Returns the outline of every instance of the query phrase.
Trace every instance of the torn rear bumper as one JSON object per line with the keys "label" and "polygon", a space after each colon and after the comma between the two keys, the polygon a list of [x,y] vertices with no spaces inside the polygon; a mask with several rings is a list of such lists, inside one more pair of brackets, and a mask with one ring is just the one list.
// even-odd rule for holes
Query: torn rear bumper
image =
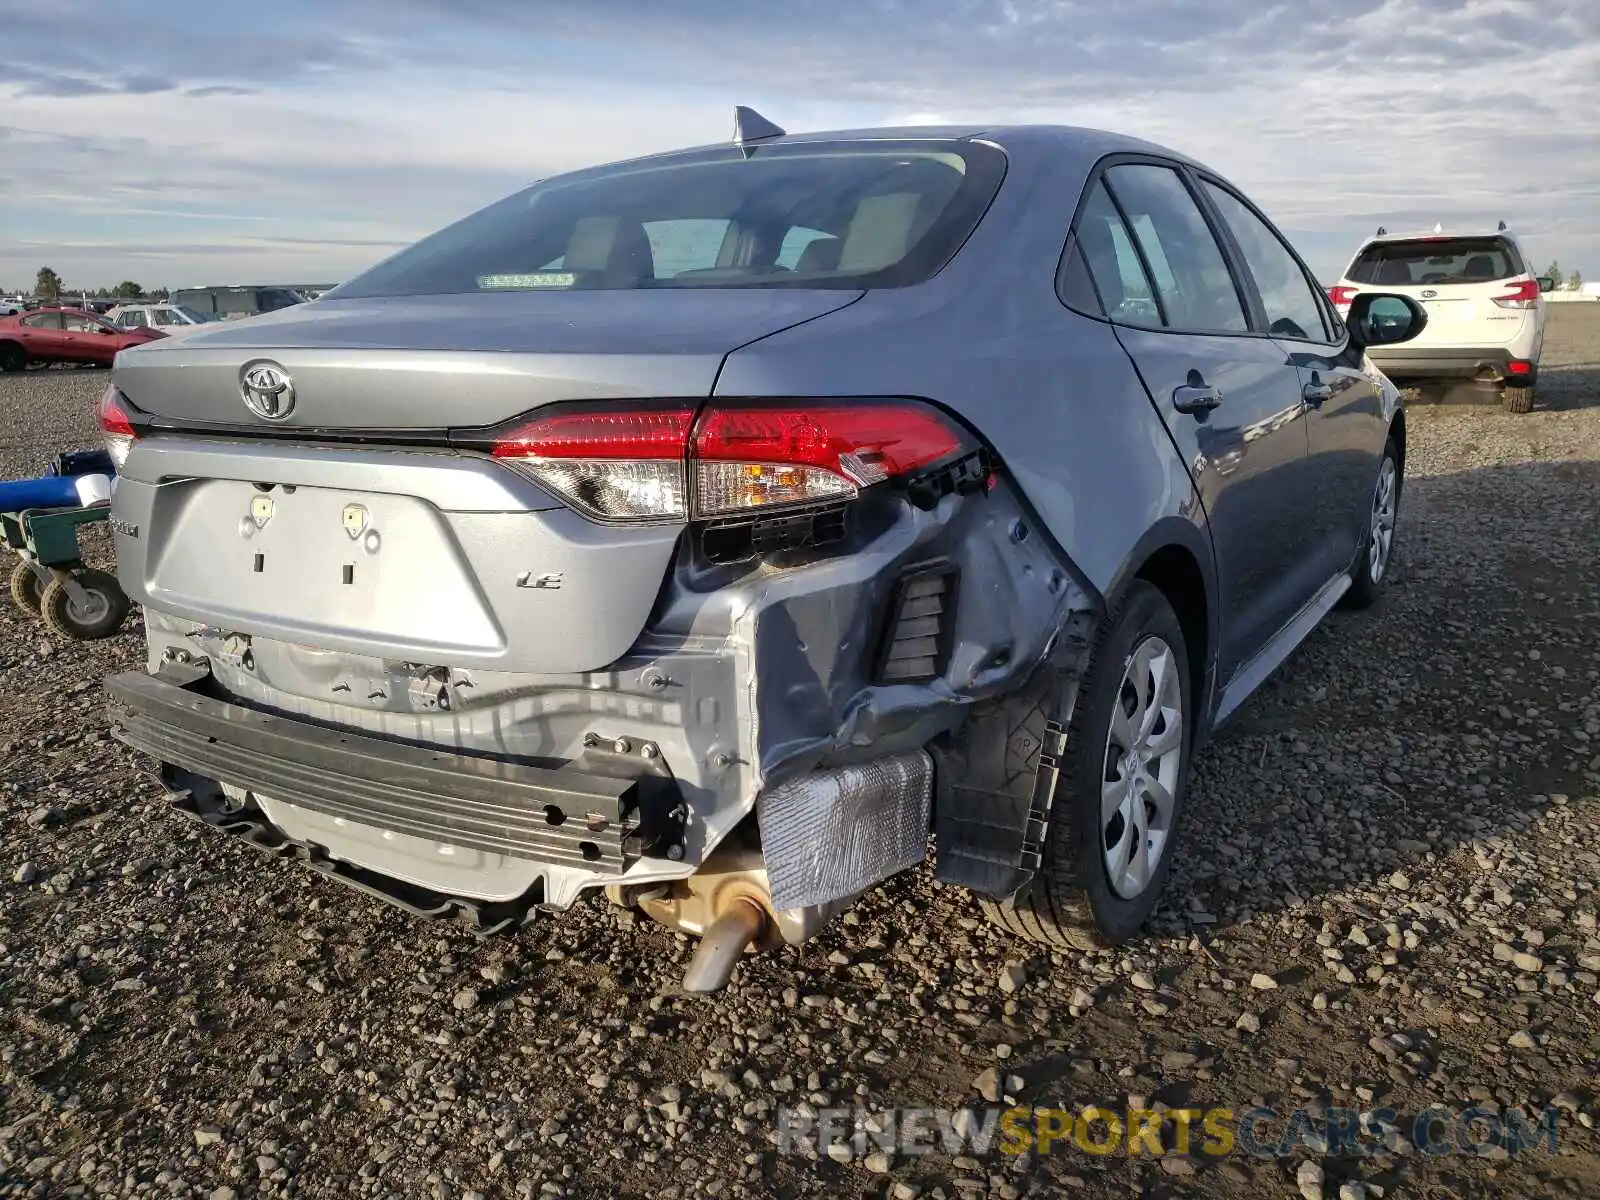
{"label": "torn rear bumper", "polygon": [[[107,682],[111,729],[117,739],[188,776],[215,783],[238,799],[234,814],[257,813],[284,838],[308,845],[337,845],[343,835],[365,831],[368,844],[459,861],[469,871],[487,861],[527,863],[508,892],[484,899],[506,900],[535,890],[561,908],[582,888],[622,879],[630,866],[653,852],[670,859],[667,843],[674,843],[675,790],[666,779],[594,773],[576,766],[542,767],[376,738],[275,714],[204,694],[205,668],[169,663],[158,676],[128,672]],[[431,872],[410,882],[436,894],[439,874]],[[404,866],[382,872],[407,878]]]}

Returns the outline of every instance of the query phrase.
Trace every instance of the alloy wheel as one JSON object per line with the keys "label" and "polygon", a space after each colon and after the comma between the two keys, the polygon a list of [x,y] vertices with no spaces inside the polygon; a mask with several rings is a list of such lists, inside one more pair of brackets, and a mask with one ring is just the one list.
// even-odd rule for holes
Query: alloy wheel
{"label": "alloy wheel", "polygon": [[1394,538],[1396,518],[1396,497],[1398,474],[1394,460],[1386,456],[1383,460],[1373,498],[1369,544],[1369,575],[1373,583],[1380,583],[1386,570]]}
{"label": "alloy wheel", "polygon": [[1110,889],[1125,900],[1137,897],[1150,885],[1173,833],[1176,794],[1184,745],[1181,667],[1169,643],[1154,634],[1142,640],[1129,656],[1115,701],[1105,749],[1101,814],[1101,848]]}

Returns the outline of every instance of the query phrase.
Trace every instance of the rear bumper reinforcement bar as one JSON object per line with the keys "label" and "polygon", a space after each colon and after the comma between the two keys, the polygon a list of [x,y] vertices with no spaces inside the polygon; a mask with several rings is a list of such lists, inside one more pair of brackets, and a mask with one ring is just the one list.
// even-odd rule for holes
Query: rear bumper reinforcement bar
{"label": "rear bumper reinforcement bar", "polygon": [[112,676],[107,682],[112,733],[121,741],[167,765],[311,811],[438,842],[538,862],[577,867],[602,875],[620,875],[640,852],[638,782],[601,776],[569,767],[543,768],[395,743],[271,714],[201,694],[181,681],[135,672]]}
{"label": "rear bumper reinforcement bar", "polygon": [[233,805],[217,784],[177,768],[163,767],[159,776],[169,789],[166,798],[174,812],[235,838],[270,857],[290,857],[325,876],[419,918],[455,921],[482,938],[515,931],[535,918],[544,899],[543,881],[537,881],[528,894],[513,901],[497,902],[438,893],[331,858],[318,847],[285,836],[253,804]]}

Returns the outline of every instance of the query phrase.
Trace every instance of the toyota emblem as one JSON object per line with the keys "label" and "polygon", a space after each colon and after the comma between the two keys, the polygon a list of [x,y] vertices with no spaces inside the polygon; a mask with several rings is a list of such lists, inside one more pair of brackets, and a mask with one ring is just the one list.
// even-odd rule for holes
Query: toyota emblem
{"label": "toyota emblem", "polygon": [[241,370],[240,381],[241,394],[245,405],[253,413],[264,420],[279,421],[286,419],[292,413],[295,402],[295,393],[292,378],[284,368],[270,361],[257,361],[248,364]]}

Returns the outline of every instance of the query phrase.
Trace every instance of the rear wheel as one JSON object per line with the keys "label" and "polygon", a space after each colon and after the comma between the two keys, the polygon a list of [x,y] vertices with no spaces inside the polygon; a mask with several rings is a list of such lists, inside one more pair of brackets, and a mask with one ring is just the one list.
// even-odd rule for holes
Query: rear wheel
{"label": "rear wheel", "polygon": [[75,640],[93,640],[108,637],[117,633],[128,614],[131,605],[114,576],[98,570],[86,569],[75,573],[74,579],[85,594],[82,601],[75,600],[61,579],[54,580],[44,588],[40,600],[41,614],[47,628],[59,636]]}
{"label": "rear wheel", "polygon": [[19,560],[11,574],[9,584],[11,598],[17,610],[37,616],[41,613],[41,596],[43,588],[30,563],[25,560]]}
{"label": "rear wheel", "polygon": [[1031,886],[1013,905],[983,898],[984,913],[1001,927],[1038,943],[1084,950],[1124,942],[1139,931],[1159,900],[1175,851],[1185,795],[1192,724],[1187,648],[1178,618],[1160,590],[1141,580],[1135,583],[1101,629],[1068,728],[1041,866]]}
{"label": "rear wheel", "polygon": [[1360,609],[1372,605],[1384,591],[1389,576],[1395,538],[1402,480],[1398,453],[1393,441],[1389,439],[1385,446],[1369,509],[1369,530],[1363,549],[1351,572],[1351,585],[1342,600],[1346,607]]}
{"label": "rear wheel", "polygon": [[19,343],[9,342],[0,343],[0,372],[11,373],[23,371],[27,364],[27,353]]}
{"label": "rear wheel", "polygon": [[1524,387],[1513,387],[1507,386],[1501,390],[1501,403],[1506,412],[1518,414],[1524,414],[1531,411],[1534,403],[1535,390],[1532,386]]}

